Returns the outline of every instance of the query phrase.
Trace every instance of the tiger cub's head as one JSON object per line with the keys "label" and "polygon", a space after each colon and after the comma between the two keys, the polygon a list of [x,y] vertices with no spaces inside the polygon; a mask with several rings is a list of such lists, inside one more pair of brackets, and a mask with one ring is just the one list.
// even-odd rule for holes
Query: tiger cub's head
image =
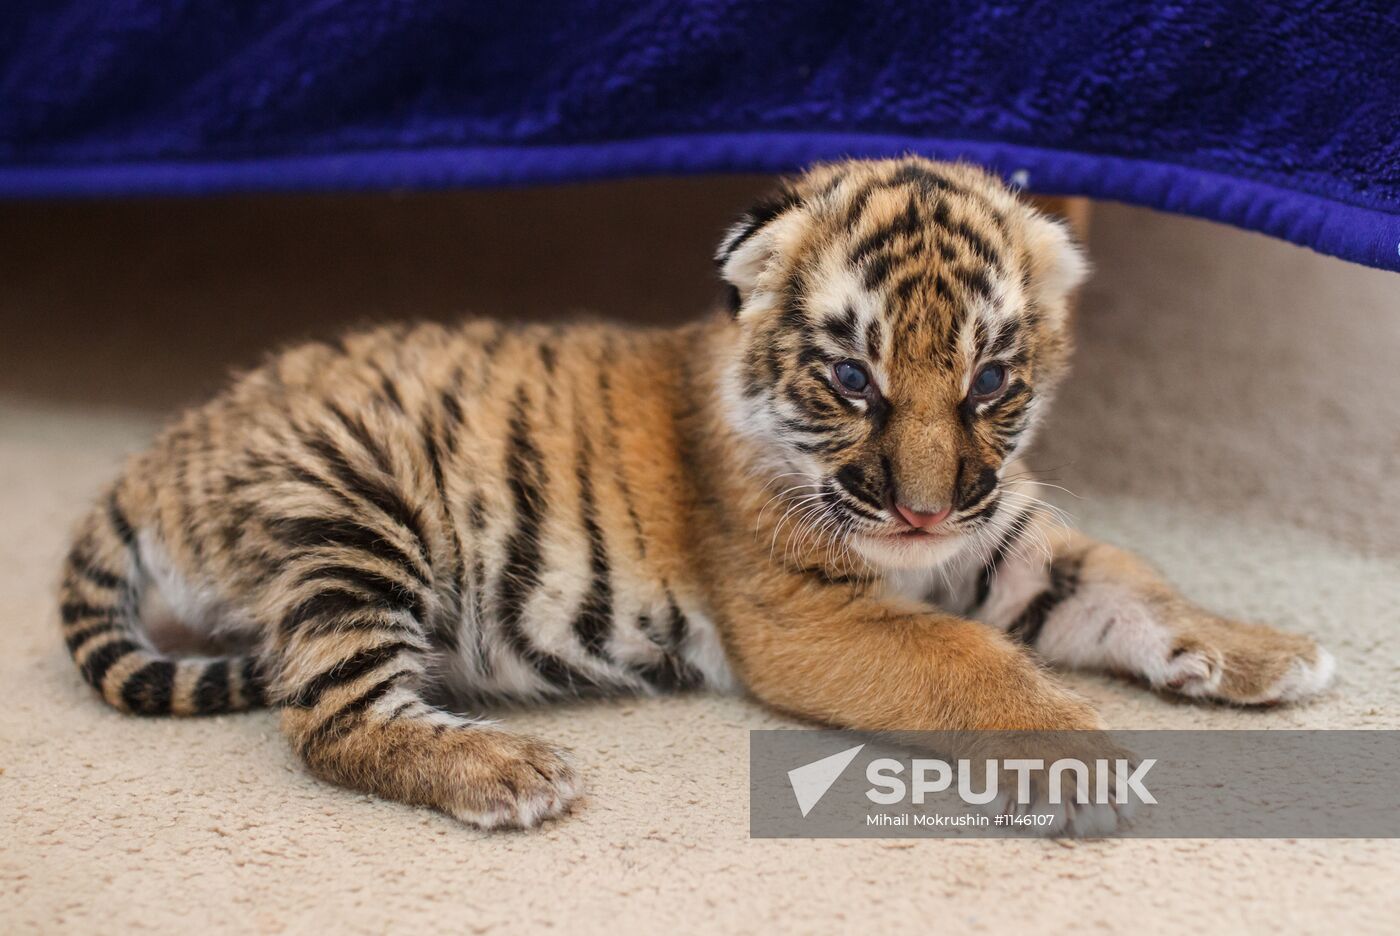
{"label": "tiger cub's head", "polygon": [[828,164],[788,182],[729,229],[715,257],[729,286],[741,338],[724,383],[726,414],[736,431],[757,443],[810,524],[849,544],[867,560],[883,567],[910,568],[941,562],[961,550],[1005,510],[1001,469],[1027,443],[1054,387],[1065,371],[1068,353],[1068,296],[1087,270],[1065,229],[1018,199],[994,177],[972,166],[907,159]]}

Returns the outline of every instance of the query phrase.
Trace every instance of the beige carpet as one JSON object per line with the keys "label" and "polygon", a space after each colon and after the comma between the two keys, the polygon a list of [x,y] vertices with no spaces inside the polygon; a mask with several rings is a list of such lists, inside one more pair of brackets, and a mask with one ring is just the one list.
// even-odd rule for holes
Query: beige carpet
{"label": "beige carpet", "polygon": [[[192,722],[129,720],[101,707],[60,650],[52,590],[67,528],[102,481],[171,409],[216,385],[219,373],[270,343],[371,316],[591,307],[641,319],[694,309],[713,292],[706,259],[710,240],[760,183],[754,179],[644,183],[503,194],[0,207],[0,815],[0,932],[519,932],[798,932],[1099,930],[1144,933],[1271,931],[1392,932],[1400,906],[1400,843],[1377,841],[906,842],[750,841],[747,836],[747,731],[782,723],[744,700],[705,697],[593,705],[512,716],[516,724],[576,748],[591,794],[576,817],[530,834],[483,835],[433,815],[332,789],[304,776],[265,713]],[[1037,461],[1079,497],[1061,500],[1091,532],[1138,547],[1203,602],[1319,635],[1339,658],[1339,687],[1308,708],[1244,712],[1168,701],[1105,677],[1075,677],[1116,727],[1400,727],[1400,279],[1221,227],[1107,205],[1096,215],[1092,247],[1099,273],[1085,296],[1078,367]]]}

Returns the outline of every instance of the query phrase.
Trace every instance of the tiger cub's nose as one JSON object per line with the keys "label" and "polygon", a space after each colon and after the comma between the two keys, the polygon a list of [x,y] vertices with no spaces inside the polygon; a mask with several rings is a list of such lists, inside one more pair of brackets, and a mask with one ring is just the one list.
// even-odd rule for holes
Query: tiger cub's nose
{"label": "tiger cub's nose", "polygon": [[946,506],[935,512],[922,512],[896,502],[895,509],[904,520],[912,527],[922,530],[929,530],[941,523],[951,513],[951,506]]}

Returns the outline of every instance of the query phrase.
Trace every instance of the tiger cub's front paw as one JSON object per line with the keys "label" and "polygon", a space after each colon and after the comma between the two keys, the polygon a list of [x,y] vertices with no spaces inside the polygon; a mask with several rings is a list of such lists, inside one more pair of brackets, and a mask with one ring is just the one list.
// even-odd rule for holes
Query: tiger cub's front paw
{"label": "tiger cub's front paw", "polygon": [[531,828],[545,821],[568,813],[582,792],[582,787],[574,768],[563,752],[535,739],[500,732],[478,731],[471,741],[470,755],[461,759],[453,767],[456,790],[443,808],[457,819],[483,829],[512,828]]}
{"label": "tiger cub's front paw", "polygon": [[1259,705],[1301,701],[1317,695],[1331,684],[1336,665],[1333,656],[1309,637],[1283,632],[1268,626],[1206,616],[1182,624],[1159,671],[1148,675],[1154,687],[1193,697],[1214,699],[1244,705]]}
{"label": "tiger cub's front paw", "polygon": [[[1138,769],[1141,760],[1101,730],[1031,733],[989,742],[1003,765],[1008,765],[1013,757],[1027,764],[1034,763],[1041,765],[1027,770],[1023,791],[1021,777],[1008,768],[1001,772],[997,797],[983,809],[997,822],[1011,829],[1037,835],[1073,837],[1096,837],[1120,833],[1131,823],[1139,803],[1128,795],[1120,798],[1114,785],[1119,765],[1130,774]],[[1056,765],[1067,761],[1083,765],[1083,791],[1077,786],[1077,774],[1071,773],[1052,784],[1051,777]],[[1110,766],[1103,774],[1098,768],[1100,761]]]}

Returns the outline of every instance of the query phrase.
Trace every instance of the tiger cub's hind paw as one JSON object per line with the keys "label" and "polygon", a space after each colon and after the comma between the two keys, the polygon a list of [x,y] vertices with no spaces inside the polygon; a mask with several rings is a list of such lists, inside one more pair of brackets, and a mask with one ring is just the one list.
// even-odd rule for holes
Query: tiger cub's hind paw
{"label": "tiger cub's hind paw", "polygon": [[534,739],[496,731],[494,738],[486,732],[489,744],[474,744],[471,758],[459,766],[467,772],[456,794],[443,808],[456,819],[484,829],[513,828],[532,828],[547,820],[565,815],[572,809],[582,792],[582,786],[572,765],[563,752]]}
{"label": "tiger cub's hind paw", "polygon": [[1309,637],[1291,634],[1267,626],[1211,617],[1195,619],[1182,626],[1159,673],[1152,676],[1153,687],[1191,697],[1212,699],[1243,705],[1265,705],[1302,701],[1317,695],[1331,684],[1335,670],[1335,658]]}

